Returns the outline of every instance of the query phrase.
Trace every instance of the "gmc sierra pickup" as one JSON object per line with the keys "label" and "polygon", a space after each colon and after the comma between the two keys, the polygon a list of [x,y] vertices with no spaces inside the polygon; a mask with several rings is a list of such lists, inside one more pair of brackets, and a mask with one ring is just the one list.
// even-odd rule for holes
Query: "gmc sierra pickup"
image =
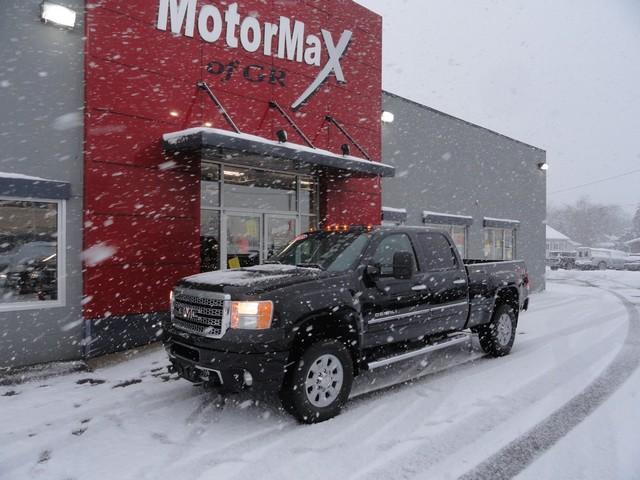
{"label": "gmc sierra pickup", "polygon": [[353,379],[360,372],[381,367],[467,340],[468,334],[459,333],[467,328],[478,335],[481,346],[491,356],[502,356],[509,353],[514,342],[519,313],[528,307],[528,278],[523,261],[462,260],[449,235],[440,231],[416,227],[378,227],[371,229],[354,227],[340,231],[322,231],[303,234],[265,264],[243,269],[200,274],[181,280],[171,293],[171,319],[164,327],[163,340],[174,371],[187,380],[230,391],[260,387],[279,392],[284,408],[302,422],[311,423],[323,421],[337,415],[349,396]]}

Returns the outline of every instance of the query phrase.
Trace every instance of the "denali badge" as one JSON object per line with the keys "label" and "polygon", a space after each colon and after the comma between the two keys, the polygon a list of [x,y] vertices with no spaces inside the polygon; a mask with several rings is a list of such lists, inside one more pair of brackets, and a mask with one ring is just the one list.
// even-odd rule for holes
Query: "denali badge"
{"label": "denali badge", "polygon": [[[257,15],[251,14],[242,18],[238,11],[238,3],[231,3],[223,13],[217,6],[210,4],[202,5],[197,16],[197,30],[200,37],[206,42],[215,43],[223,37],[227,47],[235,49],[240,46],[249,53],[260,51],[264,56],[271,56],[317,67],[321,66],[322,49],[323,45],[328,55],[327,63],[317,75],[315,79],[299,98],[290,107],[296,109],[303,105],[333,72],[338,83],[347,83],[340,63],[354,32],[345,29],[336,45],[331,32],[320,28],[321,37],[313,34],[305,34],[305,24],[298,20],[292,21],[289,17],[280,16],[278,23],[260,22]],[[197,0],[159,0],[158,15],[156,28],[165,31],[169,29],[173,34],[194,37],[196,29],[196,14]]]}

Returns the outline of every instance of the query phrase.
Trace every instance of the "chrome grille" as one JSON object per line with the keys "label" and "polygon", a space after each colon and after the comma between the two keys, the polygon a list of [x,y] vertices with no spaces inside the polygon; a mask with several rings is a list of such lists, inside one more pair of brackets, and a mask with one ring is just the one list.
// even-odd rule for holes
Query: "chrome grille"
{"label": "chrome grille", "polygon": [[178,319],[173,319],[173,325],[177,328],[187,331],[191,333],[197,334],[205,336],[220,336],[220,327],[215,327],[197,324],[183,321]]}
{"label": "chrome grille", "polygon": [[221,338],[228,328],[229,312],[229,306],[228,297],[223,294],[207,292],[197,292],[192,290],[176,289],[174,293],[174,300],[172,308],[172,323],[175,328],[191,333],[212,338]]}
{"label": "chrome grille", "polygon": [[222,308],[224,305],[224,299],[218,298],[200,297],[188,294],[180,293],[175,295],[177,300],[183,303],[188,303],[201,306],[205,306]]}

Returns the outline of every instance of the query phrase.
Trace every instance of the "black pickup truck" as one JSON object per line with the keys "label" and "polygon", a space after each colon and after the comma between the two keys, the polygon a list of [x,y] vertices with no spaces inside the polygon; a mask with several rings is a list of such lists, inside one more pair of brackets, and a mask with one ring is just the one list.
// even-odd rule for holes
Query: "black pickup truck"
{"label": "black pickup truck", "polygon": [[363,371],[378,368],[468,339],[461,331],[467,329],[478,334],[481,346],[489,355],[502,356],[511,351],[520,312],[528,307],[528,278],[523,261],[502,261],[462,260],[449,235],[439,231],[415,227],[377,227],[314,232],[301,235],[266,264],[243,269],[199,274],[182,280],[171,293],[171,319],[164,327],[163,340],[171,362],[170,369],[189,381],[208,385],[228,391],[261,387],[279,392],[284,407],[302,422],[311,423],[322,421],[337,415],[349,396],[354,376]]}

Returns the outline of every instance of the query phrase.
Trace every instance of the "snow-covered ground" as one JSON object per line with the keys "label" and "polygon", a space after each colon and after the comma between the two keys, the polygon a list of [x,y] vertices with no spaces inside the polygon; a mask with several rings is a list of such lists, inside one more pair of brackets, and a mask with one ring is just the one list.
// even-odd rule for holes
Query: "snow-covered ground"
{"label": "snow-covered ground", "polygon": [[165,354],[159,348],[90,373],[77,373],[16,386],[0,387],[0,479],[191,479],[350,479],[441,478],[600,479],[640,479],[640,372],[633,363],[640,357],[640,316],[640,272],[558,272],[548,273],[548,292],[533,295],[530,312],[523,314],[513,354],[501,359],[484,358],[476,344],[457,347],[359,378],[354,397],[339,417],[318,425],[300,426],[280,410],[274,398],[231,397],[222,408],[217,396],[167,374]]}

